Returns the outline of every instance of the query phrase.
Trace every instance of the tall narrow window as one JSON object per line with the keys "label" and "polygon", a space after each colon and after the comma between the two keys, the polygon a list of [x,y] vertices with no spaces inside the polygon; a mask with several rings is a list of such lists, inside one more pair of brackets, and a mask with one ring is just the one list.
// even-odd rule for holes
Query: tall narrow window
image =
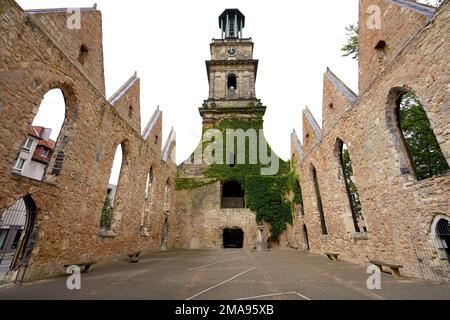
{"label": "tall narrow window", "polygon": [[84,65],[86,61],[88,55],[88,51],[89,51],[86,45],[82,44],[80,48],[78,57],[78,61],[79,61],[81,65]]}
{"label": "tall narrow window", "polygon": [[153,171],[153,167],[151,167],[147,175],[147,177],[144,195],[144,203],[142,215],[141,220],[141,234],[145,236],[149,235],[147,230],[148,226],[148,222],[149,214],[151,209],[152,203],[153,186],[154,178]]}
{"label": "tall narrow window", "polygon": [[432,129],[426,113],[421,103],[417,97],[407,92],[403,92],[398,96],[395,111],[396,118],[399,131],[408,156],[412,171],[415,173],[417,180],[423,180],[441,174],[448,172],[450,169]]}
{"label": "tall narrow window", "polygon": [[317,174],[316,170],[314,166],[313,165],[311,171],[315,194],[317,203],[317,205],[320,217],[321,228],[322,234],[326,235],[328,234],[325,220],[322,202],[321,197],[319,184],[318,183]]}
{"label": "tall narrow window", "polygon": [[168,178],[166,182],[164,200],[164,211],[165,213],[169,213],[170,212],[172,191],[172,186],[170,178]]}
{"label": "tall narrow window", "polygon": [[113,165],[111,171],[108,186],[108,190],[113,189],[115,190],[115,194],[114,199],[111,199],[111,192],[107,192],[105,195],[104,202],[101,214],[100,228],[104,231],[108,231],[112,229],[113,211],[116,206],[119,195],[119,185],[121,176],[124,169],[124,158],[125,154],[123,145],[119,145],[116,149],[115,156],[113,161]]}
{"label": "tall narrow window", "polygon": [[353,171],[349,150],[346,144],[339,140],[338,139],[338,144],[340,159],[341,168],[344,176],[344,180],[349,202],[351,208],[353,221],[356,232],[367,232],[367,228],[365,222],[362,212],[360,199],[358,191],[356,184],[354,180]]}

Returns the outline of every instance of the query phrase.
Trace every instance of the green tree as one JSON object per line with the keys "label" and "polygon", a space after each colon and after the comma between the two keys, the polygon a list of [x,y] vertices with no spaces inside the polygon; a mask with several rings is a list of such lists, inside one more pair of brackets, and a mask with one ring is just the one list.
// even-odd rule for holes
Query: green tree
{"label": "green tree", "polygon": [[[343,45],[341,49],[344,57],[350,56],[353,60],[354,59],[358,60],[359,56],[359,26],[356,24],[351,24],[345,27],[347,33],[347,43]],[[426,0],[425,3],[429,5],[437,7],[442,4],[444,0]]]}
{"label": "green tree", "polygon": [[100,225],[101,229],[105,229],[108,230],[111,228],[112,216],[112,203],[111,198],[107,194],[104,201],[104,204],[102,209]]}
{"label": "green tree", "polygon": [[341,48],[344,57],[349,56],[353,59],[354,59],[358,60],[359,56],[359,29],[358,25],[354,25],[352,24],[346,27],[345,26],[347,33],[348,39],[346,44]]}
{"label": "green tree", "polygon": [[350,156],[348,148],[344,147],[342,150],[342,163],[345,177],[350,194],[351,201],[351,205],[354,211],[355,217],[358,219],[362,218],[362,211],[361,204],[357,187],[354,181],[352,180],[353,172]]}
{"label": "green tree", "polygon": [[450,169],[432,129],[429,120],[423,107],[417,97],[409,93],[402,94],[399,104],[399,119],[400,127],[404,137],[409,153],[410,158],[414,166],[416,176],[418,180],[426,179],[449,171]]}

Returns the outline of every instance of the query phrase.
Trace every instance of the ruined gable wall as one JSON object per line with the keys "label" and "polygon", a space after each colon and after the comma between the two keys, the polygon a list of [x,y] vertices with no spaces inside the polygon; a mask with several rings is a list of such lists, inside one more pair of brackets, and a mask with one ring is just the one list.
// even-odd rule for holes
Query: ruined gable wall
{"label": "ruined gable wall", "polygon": [[[339,252],[343,259],[364,264],[371,258],[404,265],[403,274],[419,276],[419,268],[412,243],[425,243],[429,238],[432,221],[437,214],[450,215],[450,173],[419,182],[410,174],[402,174],[400,170],[403,165],[405,156],[400,147],[397,135],[389,116],[393,108],[391,89],[397,87],[409,89],[418,96],[423,104],[444,154],[450,161],[449,103],[447,88],[449,81],[449,57],[446,51],[449,31],[448,15],[450,5],[447,1],[430,24],[426,26],[390,63],[359,98],[356,104],[341,117],[332,128],[324,128],[323,141],[311,149],[305,148],[305,159],[301,161],[301,156],[294,146],[296,169],[300,177],[306,215],[300,221],[305,223],[308,229],[311,250],[316,253]],[[355,233],[346,219],[351,212],[339,163],[339,156],[336,146],[336,138],[342,139],[349,147],[355,179],[361,200],[363,213],[369,230],[368,236]],[[319,216],[311,176],[311,164],[316,166],[328,231],[328,235],[321,235]]]}
{"label": "ruined gable wall", "polygon": [[[93,259],[100,263],[124,257],[127,252],[139,249],[147,252],[159,248],[163,218],[162,201],[154,200],[150,220],[150,237],[140,236],[140,224],[147,173],[151,165],[154,165],[155,181],[154,199],[162,199],[165,191],[165,181],[175,175],[176,166],[170,158],[167,162],[161,161],[160,141],[155,148],[153,140],[146,141],[119,114],[85,75],[81,67],[76,64],[42,31],[38,25],[11,0],[7,0],[0,3],[0,93],[0,107],[2,114],[0,141],[0,183],[2,190],[0,197],[0,212],[24,195],[31,195],[37,206],[37,224],[38,238],[27,273],[27,278],[40,278],[65,272],[63,265]],[[65,156],[62,170],[59,176],[47,176],[43,182],[35,181],[12,173],[11,168],[27,134],[44,94],[51,88],[62,88],[67,102],[67,118],[60,133],[55,154],[62,150]],[[119,184],[115,212],[115,224],[117,236],[113,238],[100,238],[99,233],[100,217],[116,147],[125,141],[127,157],[124,173]],[[154,128],[161,138],[161,122]],[[53,157],[49,169],[55,162]],[[171,209],[174,204],[172,195]]]}

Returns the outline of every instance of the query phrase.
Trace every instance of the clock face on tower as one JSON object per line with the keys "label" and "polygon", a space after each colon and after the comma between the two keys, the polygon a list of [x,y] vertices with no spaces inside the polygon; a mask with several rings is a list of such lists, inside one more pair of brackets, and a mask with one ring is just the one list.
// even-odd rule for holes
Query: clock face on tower
{"label": "clock face on tower", "polygon": [[237,54],[237,49],[235,48],[228,48],[226,52],[227,56],[231,57],[235,57]]}

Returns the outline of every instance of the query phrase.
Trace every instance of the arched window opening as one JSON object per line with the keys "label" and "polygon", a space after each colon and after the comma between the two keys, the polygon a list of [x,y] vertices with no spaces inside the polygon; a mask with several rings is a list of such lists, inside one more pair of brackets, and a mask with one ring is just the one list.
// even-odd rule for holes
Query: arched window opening
{"label": "arched window opening", "polygon": [[436,239],[437,246],[440,252],[440,256],[442,260],[448,260],[449,264],[450,262],[450,218],[447,218],[441,217],[436,224],[434,232]]}
{"label": "arched window opening", "polygon": [[148,228],[149,212],[150,214],[152,204],[153,186],[154,178],[153,171],[153,167],[151,167],[147,175],[147,177],[144,195],[144,201],[143,210],[141,218],[141,234],[145,236],[149,236],[147,228]]}
{"label": "arched window opening", "polygon": [[172,184],[170,178],[168,178],[165,185],[164,205],[164,213],[168,214],[170,212],[171,206],[172,187]]}
{"label": "arched window opening", "polygon": [[384,52],[386,48],[386,42],[384,40],[380,40],[375,47],[376,50]]}
{"label": "arched window opening", "polygon": [[222,184],[221,189],[222,196],[221,199],[221,208],[225,209],[238,208],[245,208],[245,204],[244,197],[245,193],[240,183],[236,181],[229,181]]}
{"label": "arched window opening", "polygon": [[298,190],[300,194],[300,198],[301,200],[299,204],[297,205],[298,209],[298,211],[301,217],[304,217],[305,215],[302,194],[303,196],[301,185],[299,181],[298,183]]}
{"label": "arched window opening", "polygon": [[128,111],[128,117],[131,118],[133,117],[134,109],[133,111],[133,106],[130,105]]}
{"label": "arched window opening", "polygon": [[23,280],[24,274],[33,250],[37,235],[36,228],[36,206],[30,195],[18,200],[9,207],[4,212],[0,213],[0,274],[0,281],[18,281],[20,284]]}
{"label": "arched window opening", "polygon": [[153,167],[151,167],[148,173],[147,178],[145,192],[145,198],[148,199],[151,197],[153,183],[154,177],[153,171]]}
{"label": "arched window opening", "polygon": [[411,167],[411,171],[415,173],[416,179],[420,181],[438,175],[448,172],[450,169],[432,129],[431,125],[423,106],[417,97],[412,94],[407,92],[403,92],[398,96],[395,111],[397,126]]}
{"label": "arched window opening", "polygon": [[349,150],[347,145],[340,140],[338,140],[339,153],[340,157],[340,162],[341,168],[344,178],[345,185],[351,209],[354,226],[356,232],[367,232],[367,229],[362,211],[360,199],[358,191],[353,174],[353,170]]}
{"label": "arched window opening", "polygon": [[117,146],[109,179],[108,185],[107,192],[105,196],[104,202],[101,214],[100,228],[104,231],[110,231],[112,227],[113,213],[114,209],[116,205],[119,188],[120,179],[123,173],[125,161],[125,152],[123,144]]}
{"label": "arched window opening", "polygon": [[231,90],[236,90],[237,88],[237,80],[236,75],[232,74],[231,73],[228,77],[227,84],[228,89]]}
{"label": "arched window opening", "polygon": [[86,61],[88,54],[89,51],[86,45],[82,44],[84,45],[81,45],[79,51],[78,60],[82,66],[83,65],[84,65]]}
{"label": "arched window opening", "polygon": [[[57,140],[65,120],[66,114],[66,102],[63,93],[60,89],[54,89],[49,91],[45,94],[38,111],[34,119],[20,150],[12,169],[15,173],[37,180],[42,180],[44,177],[55,150]],[[57,164],[59,169],[54,173],[52,169],[52,174],[59,175],[62,168],[63,156],[58,154],[59,162],[54,164]]]}
{"label": "arched window opening", "polygon": [[320,188],[318,183],[317,174],[316,170],[314,166],[312,166],[311,171],[312,179],[313,181],[315,194],[319,213],[321,226],[321,230],[323,235],[327,235],[328,234],[324,215],[323,206],[321,198]]}

